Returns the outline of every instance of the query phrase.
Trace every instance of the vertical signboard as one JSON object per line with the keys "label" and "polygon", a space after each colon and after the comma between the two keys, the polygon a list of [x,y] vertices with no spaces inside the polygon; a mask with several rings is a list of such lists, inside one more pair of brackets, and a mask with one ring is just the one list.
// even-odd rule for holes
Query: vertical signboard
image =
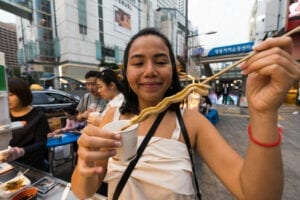
{"label": "vertical signboard", "polygon": [[115,6],[114,7],[114,26],[115,30],[117,30],[121,32],[126,31],[130,31],[131,29],[131,15],[123,10],[124,9],[119,8]]}

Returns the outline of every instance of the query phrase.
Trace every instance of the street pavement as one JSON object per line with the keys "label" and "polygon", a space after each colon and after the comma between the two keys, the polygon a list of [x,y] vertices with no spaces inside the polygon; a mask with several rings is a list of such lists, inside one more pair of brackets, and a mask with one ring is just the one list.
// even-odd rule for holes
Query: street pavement
{"label": "street pavement", "polygon": [[[285,182],[284,189],[283,200],[300,200],[300,119],[300,111],[298,114],[292,114],[298,108],[299,112],[300,108],[292,105],[283,105],[280,110],[278,118],[279,120],[279,125],[283,127],[283,131],[284,133],[283,138],[282,151],[284,163]],[[219,120],[216,126],[219,131],[228,142],[236,150],[243,156],[245,155],[247,144],[248,146],[248,138],[246,128],[249,121],[248,113],[246,108],[232,107],[231,106],[227,107],[218,105],[216,107],[219,112]],[[212,173],[208,167],[197,157],[195,161],[195,166],[200,187],[202,194],[204,200],[230,200],[235,199]],[[67,181],[70,181],[72,170],[69,163],[67,163],[58,168],[54,175]]]}
{"label": "street pavement", "polygon": [[[300,134],[300,108],[292,105],[283,105],[280,110],[278,118],[279,120],[279,126],[283,126],[283,135],[282,152],[284,163],[284,187],[283,200],[300,200]],[[246,127],[247,127],[249,120],[247,109],[244,108],[217,106],[219,113],[219,121],[216,125],[217,128],[229,144],[243,156],[245,155],[247,145],[249,140],[248,139]],[[196,168],[199,173],[197,175],[204,200],[228,200],[235,199],[215,176],[211,172],[209,168],[199,160],[196,165]],[[298,114],[292,114],[297,110],[298,108]]]}

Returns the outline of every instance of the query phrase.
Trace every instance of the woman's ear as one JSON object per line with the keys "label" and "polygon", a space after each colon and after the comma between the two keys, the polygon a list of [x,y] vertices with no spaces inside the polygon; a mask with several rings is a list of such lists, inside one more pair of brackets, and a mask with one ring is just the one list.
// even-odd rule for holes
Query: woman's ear
{"label": "woman's ear", "polygon": [[110,90],[111,89],[115,89],[116,87],[115,83],[113,82],[112,81],[109,85]]}

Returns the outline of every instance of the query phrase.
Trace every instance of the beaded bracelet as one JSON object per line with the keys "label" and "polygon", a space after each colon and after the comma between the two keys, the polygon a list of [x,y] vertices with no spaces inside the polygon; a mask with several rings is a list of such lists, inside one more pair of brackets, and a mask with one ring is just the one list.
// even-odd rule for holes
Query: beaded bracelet
{"label": "beaded bracelet", "polygon": [[277,129],[278,133],[278,138],[275,142],[271,143],[264,143],[259,141],[254,138],[251,131],[251,127],[249,123],[247,128],[249,139],[256,144],[263,147],[275,147],[281,144],[282,140],[282,128],[278,127]]}

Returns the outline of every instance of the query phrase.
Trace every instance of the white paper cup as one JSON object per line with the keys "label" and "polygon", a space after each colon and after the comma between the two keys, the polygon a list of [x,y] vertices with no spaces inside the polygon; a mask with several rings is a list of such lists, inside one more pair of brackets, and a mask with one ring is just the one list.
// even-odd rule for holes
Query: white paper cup
{"label": "white paper cup", "polygon": [[4,150],[1,150],[0,153],[0,163],[2,163],[4,161],[5,162],[8,156],[8,153],[11,147],[9,145],[8,148]]}
{"label": "white paper cup", "polygon": [[98,112],[90,112],[89,115],[89,117],[96,117],[100,116],[100,113]]}
{"label": "white paper cup", "polygon": [[120,131],[121,128],[129,124],[130,120],[117,120],[119,121],[114,121],[109,123],[102,127],[104,129],[121,134],[121,147],[117,148],[116,149],[116,154],[113,158],[113,159],[121,162],[124,163],[131,161],[136,156],[137,146],[137,141],[138,137],[137,134],[137,130],[138,124],[135,124],[131,126],[123,131]]}

